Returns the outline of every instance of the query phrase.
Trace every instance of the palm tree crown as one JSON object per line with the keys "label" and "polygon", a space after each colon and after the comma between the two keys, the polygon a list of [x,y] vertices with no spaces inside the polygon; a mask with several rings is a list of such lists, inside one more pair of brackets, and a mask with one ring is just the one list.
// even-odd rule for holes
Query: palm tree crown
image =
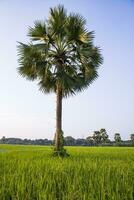
{"label": "palm tree crown", "polygon": [[29,31],[28,35],[30,38],[30,43],[28,44],[19,43],[18,49],[19,55],[19,62],[20,66],[18,69],[20,74],[30,80],[34,80],[37,79],[41,90],[46,93],[55,92],[59,86],[62,90],[62,97],[70,95],[82,90],[90,85],[98,76],[97,71],[98,67],[102,64],[102,57],[100,53],[100,49],[93,44],[94,33],[89,31],[85,28],[86,22],[82,16],[78,14],[71,14],[67,15],[67,13],[63,6],[59,6],[53,9],[51,7],[48,20],[44,22],[39,21],[35,21],[33,28],[29,26]]}

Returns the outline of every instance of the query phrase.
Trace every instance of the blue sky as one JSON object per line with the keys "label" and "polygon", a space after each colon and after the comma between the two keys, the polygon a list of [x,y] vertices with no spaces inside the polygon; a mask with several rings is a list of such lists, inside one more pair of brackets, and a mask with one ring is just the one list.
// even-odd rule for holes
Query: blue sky
{"label": "blue sky", "polygon": [[134,100],[134,60],[134,2],[131,0],[74,0],[30,0],[0,0],[0,137],[4,136],[9,137],[34,138],[53,138],[55,130],[55,108],[56,100],[55,95],[45,95],[39,91],[36,82],[29,82],[18,75],[16,68],[18,67],[17,54],[17,41],[28,42],[27,31],[28,26],[32,26],[34,21],[38,18],[42,20],[47,18],[50,7],[54,7],[60,3],[64,5],[68,12],[77,12],[83,15],[87,21],[87,29],[95,31],[95,44],[101,47],[104,59],[104,63],[99,70],[99,78],[85,91],[74,96],[64,100],[63,105],[63,128],[65,136],[70,135],[76,138],[89,136],[95,130],[105,127],[112,140],[114,133],[119,132],[123,139],[128,139],[130,134],[134,132],[134,124],[133,120],[134,112],[134,108],[133,104]]}

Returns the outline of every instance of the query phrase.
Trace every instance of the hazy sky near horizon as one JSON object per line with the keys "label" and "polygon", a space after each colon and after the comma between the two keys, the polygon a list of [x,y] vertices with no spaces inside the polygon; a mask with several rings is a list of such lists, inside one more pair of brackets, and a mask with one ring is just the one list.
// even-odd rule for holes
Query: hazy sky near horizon
{"label": "hazy sky near horizon", "polygon": [[104,59],[104,63],[99,70],[99,78],[85,91],[63,101],[63,128],[65,136],[70,135],[76,138],[81,137],[86,137],[94,131],[102,128],[106,129],[112,139],[115,132],[119,132],[123,139],[128,139],[130,134],[134,132],[134,88],[134,27],[134,1],[130,0],[43,0],[0,0],[0,139],[3,135],[9,137],[32,138],[53,138],[55,130],[55,114],[56,100],[55,95],[45,95],[39,91],[36,82],[30,82],[18,75],[16,68],[18,67],[17,54],[17,41],[24,42],[28,42],[27,31],[28,26],[32,26],[34,21],[38,19],[42,20],[47,19],[49,8],[62,3],[69,12],[77,12],[81,14],[86,18],[88,31],[95,30],[95,45],[101,46]]}

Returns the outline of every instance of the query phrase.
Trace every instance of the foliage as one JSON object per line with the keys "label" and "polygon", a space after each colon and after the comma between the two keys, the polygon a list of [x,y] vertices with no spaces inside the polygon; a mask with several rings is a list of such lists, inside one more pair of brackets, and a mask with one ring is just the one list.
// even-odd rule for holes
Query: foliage
{"label": "foliage", "polygon": [[134,134],[131,134],[130,137],[131,140],[134,144]]}
{"label": "foliage", "polygon": [[[62,147],[64,143],[65,146],[115,146],[113,145],[120,146],[134,146],[134,142],[131,140],[122,141],[119,143],[115,143],[114,141],[110,141],[108,138],[106,142],[102,142],[99,144],[96,143],[92,136],[89,136],[85,139],[80,138],[76,139],[70,136],[68,136],[64,138],[62,132]],[[53,145],[54,143],[54,141],[53,140],[43,139],[34,139],[36,140],[28,139],[12,138],[6,138],[4,135],[0,140],[0,144],[10,144],[33,145]],[[102,138],[101,141],[103,141]],[[130,136],[131,138],[131,135]]]}
{"label": "foliage", "polygon": [[94,131],[94,132],[93,136],[92,136],[95,143],[96,144],[100,144],[101,142],[102,137],[100,131]]}
{"label": "foliage", "polygon": [[5,136],[3,140],[3,136],[0,140],[0,143],[3,144],[18,144],[33,145],[52,145],[53,143],[53,141],[52,140],[44,139],[34,139],[36,140],[28,139],[14,138],[6,138]]}
{"label": "foliage", "polygon": [[94,32],[89,32],[86,28],[86,21],[81,15],[72,13],[68,15],[64,7],[60,5],[57,7],[51,8],[49,13],[49,17],[47,21],[35,21],[34,26],[29,28],[28,36],[30,37],[30,43],[28,44],[19,43],[18,49],[19,61],[20,66],[18,69],[19,73],[24,77],[30,80],[37,80],[41,90],[46,93],[55,92],[56,94],[57,84],[62,88],[62,93],[64,97],[75,93],[82,90],[90,85],[98,76],[97,69],[102,63],[102,57],[100,53],[100,48],[93,45]]}
{"label": "foliage", "polygon": [[105,129],[100,129],[100,131],[94,131],[93,135],[94,136],[90,137],[90,141],[94,143],[95,144],[105,144],[110,142],[108,138],[109,137]]}
{"label": "foliage", "polygon": [[86,139],[87,146],[90,145],[88,146],[92,145],[92,147],[95,143],[94,140],[92,136],[88,136]]}
{"label": "foliage", "polygon": [[74,146],[76,143],[75,139],[73,137],[69,136],[68,136],[64,138],[65,145],[70,146]]}
{"label": "foliage", "polygon": [[106,143],[108,142],[108,137],[109,137],[105,129],[101,129],[100,131],[101,137],[101,142],[105,144]]}
{"label": "foliage", "polygon": [[6,200],[13,199],[32,200],[36,199],[43,200],[89,200],[87,199],[96,200],[116,200],[133,200],[134,184],[133,182],[134,178],[134,148],[104,147],[69,147],[67,149],[71,156],[64,159],[51,157],[51,147],[33,146],[26,146],[0,145],[0,200]]}
{"label": "foliage", "polygon": [[62,108],[62,98],[67,96],[76,94],[76,93],[81,91],[88,87],[98,76],[98,67],[102,64],[103,60],[102,56],[100,52],[100,48],[94,45],[93,41],[94,35],[93,31],[88,31],[86,27],[86,20],[79,14],[73,13],[67,14],[67,12],[63,6],[60,5],[54,8],[50,8],[49,16],[48,20],[44,21],[35,21],[33,27],[29,27],[28,35],[30,39],[30,44],[19,43],[18,47],[19,65],[18,71],[21,75],[27,79],[32,81],[36,80],[37,81],[41,91],[45,93],[49,93],[54,92],[57,96],[57,111],[56,119],[58,123],[56,123],[56,130],[57,136],[55,140],[55,147],[58,151],[63,150],[63,146],[60,143],[59,135],[61,132],[62,122],[61,118]]}
{"label": "foliage", "polygon": [[114,139],[117,144],[120,143],[121,143],[121,137],[119,133],[115,133],[114,138]]}

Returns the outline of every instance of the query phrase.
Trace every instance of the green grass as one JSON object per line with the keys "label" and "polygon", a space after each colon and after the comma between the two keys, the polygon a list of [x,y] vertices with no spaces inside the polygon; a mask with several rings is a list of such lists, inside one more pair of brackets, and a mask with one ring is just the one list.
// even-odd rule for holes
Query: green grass
{"label": "green grass", "polygon": [[65,159],[57,158],[52,158],[51,155],[52,149],[49,147],[36,146],[0,145],[0,200],[134,200],[134,148],[112,147],[66,147],[71,156]]}

